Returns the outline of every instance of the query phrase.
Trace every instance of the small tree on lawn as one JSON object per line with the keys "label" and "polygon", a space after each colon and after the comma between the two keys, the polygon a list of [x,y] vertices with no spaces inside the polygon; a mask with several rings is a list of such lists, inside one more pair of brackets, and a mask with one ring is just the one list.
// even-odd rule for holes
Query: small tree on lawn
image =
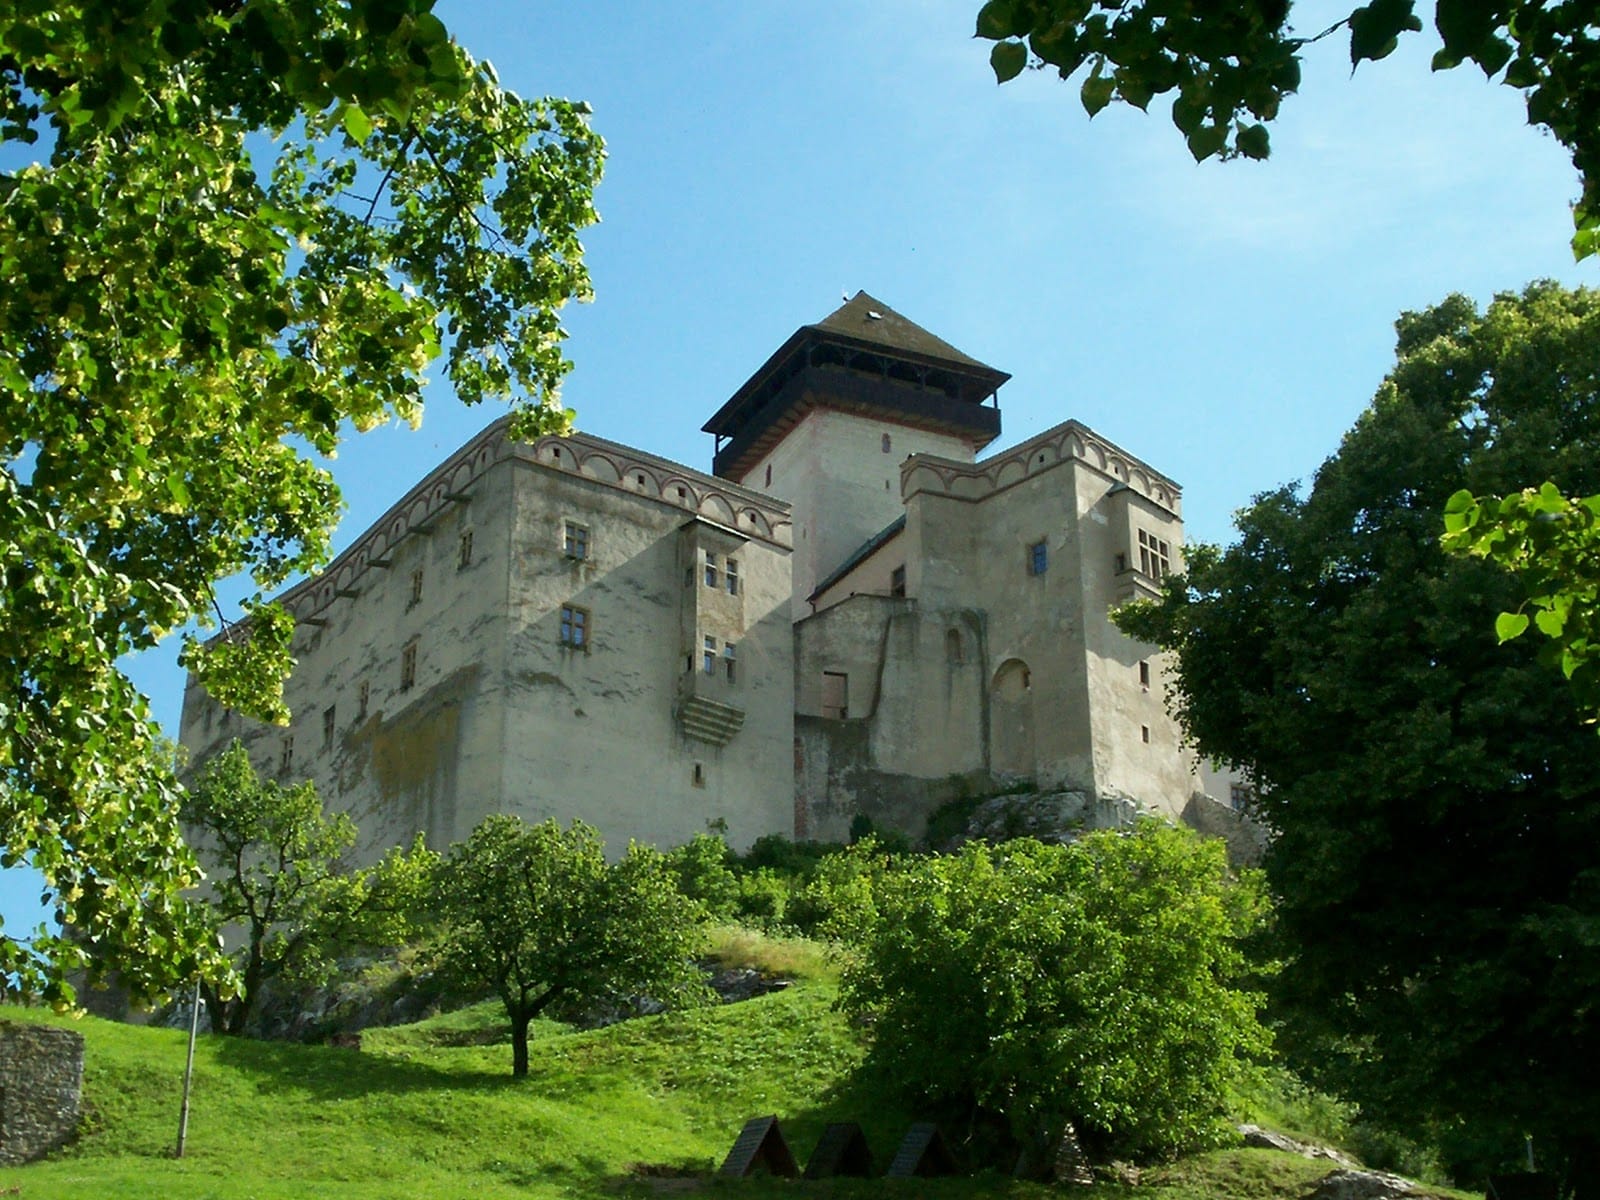
{"label": "small tree on lawn", "polygon": [[201,904],[214,930],[242,930],[243,942],[233,956],[240,986],[231,994],[213,980],[202,985],[215,1030],[232,1035],[245,1034],[265,985],[317,986],[332,978],[338,955],[360,947],[400,946],[415,933],[411,921],[435,857],[418,844],[407,851],[393,851],[374,867],[354,871],[345,860],[356,839],[356,828],[344,813],[327,813],[310,781],[287,787],[258,778],[242,745],[237,741],[206,765],[185,800],[181,815],[209,877],[209,894]]}
{"label": "small tree on lawn", "polygon": [[1021,840],[997,846],[971,842],[957,854],[911,861],[881,879],[876,918],[843,981],[842,1006],[855,1017],[872,1017],[873,1042],[868,1061],[910,1102],[978,1126],[986,1115],[1003,1117],[1013,1137],[1026,1144],[1070,1122],[1088,1144],[1102,1150],[1142,1157],[1215,1144],[1228,1135],[1223,1096],[1247,1058],[1267,1050],[1269,1038],[1257,1019],[1258,997],[1238,985],[1247,968],[1238,941],[1262,915],[1256,890],[1230,879],[1221,845],[1151,820],[1130,834],[1096,833],[1069,847]]}
{"label": "small tree on lawn", "polygon": [[633,843],[619,862],[607,864],[598,831],[579,821],[564,831],[554,820],[531,826],[511,815],[494,815],[478,826],[466,841],[451,847],[439,875],[436,896],[444,928],[439,966],[466,985],[492,988],[501,1000],[512,1026],[514,1078],[528,1074],[528,1025],[554,1005],[590,1003],[624,995],[646,993],[663,1002],[700,1000],[706,985],[692,960],[701,924],[700,906],[680,893],[660,853]]}

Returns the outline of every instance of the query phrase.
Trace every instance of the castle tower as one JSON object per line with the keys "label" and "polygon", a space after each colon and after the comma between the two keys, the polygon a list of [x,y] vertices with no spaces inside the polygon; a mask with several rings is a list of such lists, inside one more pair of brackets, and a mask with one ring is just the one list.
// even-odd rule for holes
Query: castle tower
{"label": "castle tower", "polygon": [[794,618],[804,617],[813,589],[877,534],[905,514],[900,485],[901,464],[914,453],[969,462],[1001,432],[996,392],[1010,376],[970,357],[861,291],[821,322],[798,329],[702,427],[717,437],[714,474],[792,502]]}

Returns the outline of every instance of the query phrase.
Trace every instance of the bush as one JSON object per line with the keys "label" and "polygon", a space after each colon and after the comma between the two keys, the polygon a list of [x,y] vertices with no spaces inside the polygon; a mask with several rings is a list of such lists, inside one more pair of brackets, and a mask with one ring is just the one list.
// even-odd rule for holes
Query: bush
{"label": "bush", "polygon": [[665,864],[676,880],[679,889],[684,895],[700,902],[711,919],[725,922],[738,911],[740,890],[738,878],[730,865],[735,859],[722,837],[707,833],[697,835],[688,842],[669,851],[664,856]]}
{"label": "bush", "polygon": [[1261,918],[1259,894],[1229,876],[1221,844],[1151,820],[1130,834],[1097,833],[1069,847],[1019,840],[996,846],[969,844],[959,854],[916,861],[883,876],[861,956],[845,970],[841,1005],[874,1028],[868,1063],[910,1102],[977,1125],[988,1114],[1002,1114],[1016,1141],[1032,1141],[1069,1120],[1091,1149],[1141,1158],[1222,1143],[1234,1136],[1225,1118],[1227,1091],[1249,1058],[1265,1052],[1271,1039],[1256,1018],[1260,997],[1237,986],[1247,967],[1238,942]]}

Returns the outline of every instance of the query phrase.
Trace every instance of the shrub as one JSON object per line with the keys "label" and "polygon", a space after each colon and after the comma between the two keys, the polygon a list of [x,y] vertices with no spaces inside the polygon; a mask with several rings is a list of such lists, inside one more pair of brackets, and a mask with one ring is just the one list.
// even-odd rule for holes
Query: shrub
{"label": "shrub", "polygon": [[1249,1057],[1266,1051],[1270,1039],[1257,1019],[1259,997],[1235,985],[1247,968],[1238,942],[1262,916],[1258,895],[1229,877],[1221,845],[1151,820],[1130,834],[1097,833],[1069,847],[1019,840],[996,846],[969,844],[958,854],[919,860],[883,877],[861,956],[845,970],[841,1005],[855,1017],[871,1019],[874,1043],[867,1062],[909,1101],[979,1125],[984,1114],[1002,1114],[1016,1140],[1031,1140],[1069,1120],[1092,1149],[1140,1158],[1220,1143],[1233,1136],[1225,1118],[1227,1090]]}

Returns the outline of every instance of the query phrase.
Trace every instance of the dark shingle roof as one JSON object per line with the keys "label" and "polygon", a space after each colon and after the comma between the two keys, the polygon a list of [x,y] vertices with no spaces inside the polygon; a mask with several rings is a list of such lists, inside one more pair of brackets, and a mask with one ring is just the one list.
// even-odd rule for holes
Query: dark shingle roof
{"label": "dark shingle roof", "polygon": [[987,365],[967,355],[863,291],[859,292],[823,320],[805,328],[844,336],[928,358],[991,370]]}

